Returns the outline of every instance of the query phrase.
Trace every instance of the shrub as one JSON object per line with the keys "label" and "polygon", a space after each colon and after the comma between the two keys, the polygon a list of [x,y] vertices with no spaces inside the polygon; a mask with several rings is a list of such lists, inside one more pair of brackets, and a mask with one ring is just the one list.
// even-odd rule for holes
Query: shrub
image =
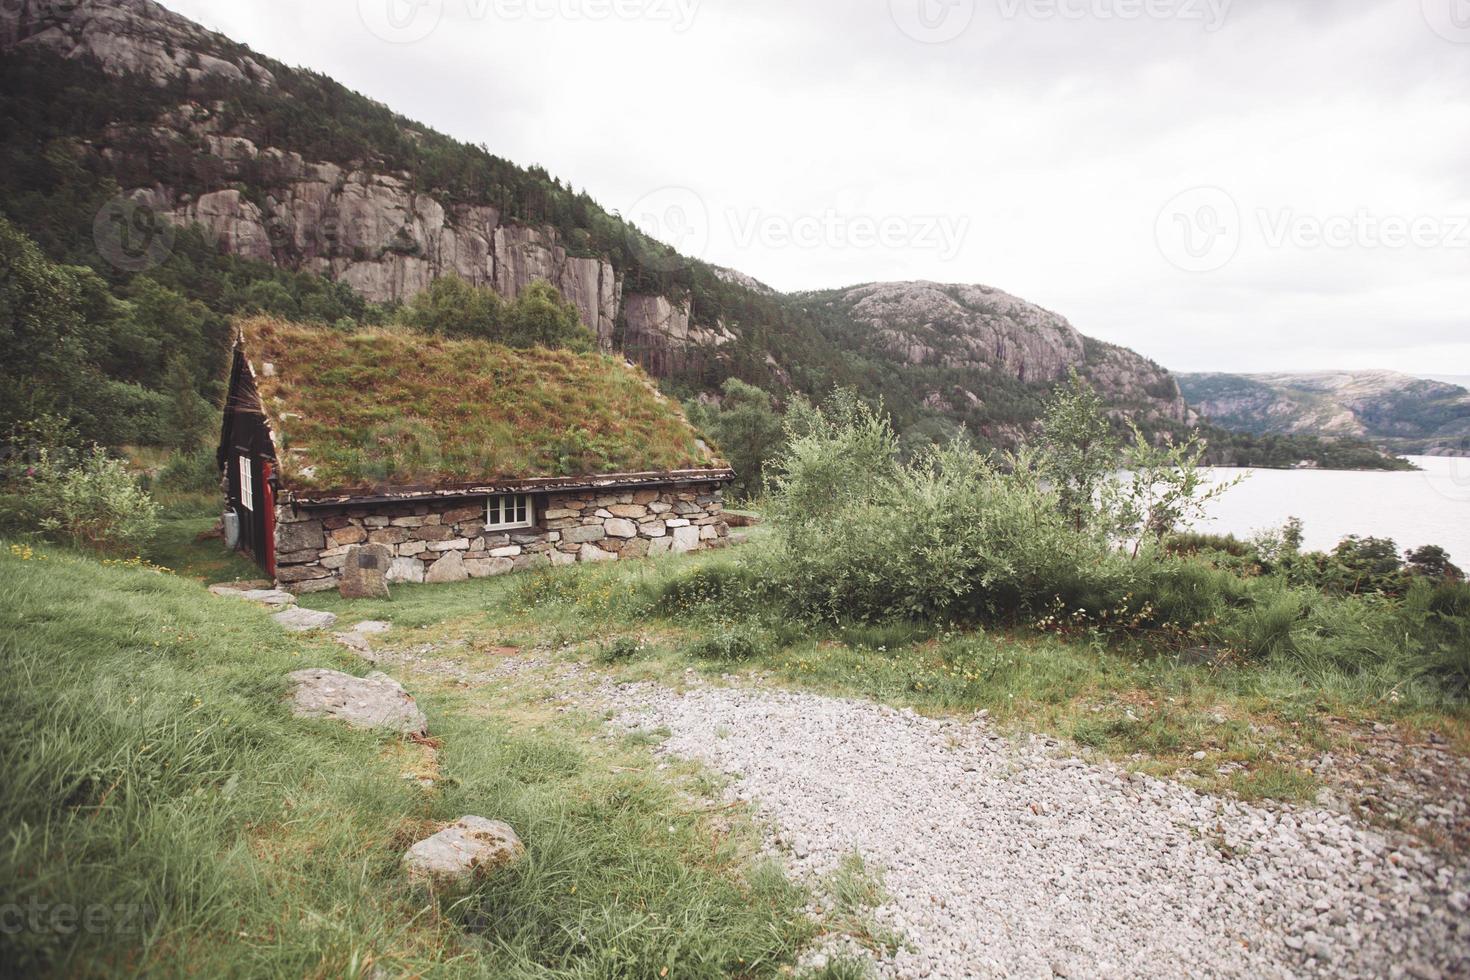
{"label": "shrub", "polygon": [[101,552],[137,554],[151,541],[158,524],[157,506],[122,462],[97,447],[80,454],[44,447],[38,450],[33,462],[8,483],[10,494],[4,517],[18,531],[41,531],[50,537]]}
{"label": "shrub", "polygon": [[625,662],[635,659],[643,653],[646,644],[638,638],[626,636],[619,636],[599,643],[597,656],[600,661],[606,664],[613,664]]}
{"label": "shrub", "polygon": [[909,464],[899,464],[896,440],[886,419],[865,405],[840,401],[790,430],[788,448],[773,461],[770,483],[778,546],[766,572],[774,590],[804,615],[834,621],[873,622],[886,619],[953,621],[1010,618],[1061,599],[1068,604],[1113,601],[1127,594],[1135,569],[1090,527],[1079,531],[1025,457],[1005,471],[963,444],[924,450]]}
{"label": "shrub", "polygon": [[760,574],[753,564],[730,561],[722,561],[703,564],[654,585],[654,607],[664,613],[684,612],[710,604],[719,604],[728,611],[747,608],[755,604],[760,590]]}
{"label": "shrub", "polygon": [[1463,698],[1470,694],[1470,584],[1456,581],[1446,581],[1435,584],[1418,577],[1410,585],[1403,604],[1401,629],[1421,635],[1422,651],[1419,667],[1453,696]]}
{"label": "shrub", "polygon": [[755,659],[765,652],[768,645],[755,629],[730,622],[718,622],[712,626],[710,632],[689,646],[688,653],[694,657],[707,660],[744,662]]}
{"label": "shrub", "polygon": [[172,454],[156,476],[153,484],[157,490],[174,493],[218,494],[220,488],[221,476],[214,450],[210,449],[198,449],[192,452],[177,452]]}

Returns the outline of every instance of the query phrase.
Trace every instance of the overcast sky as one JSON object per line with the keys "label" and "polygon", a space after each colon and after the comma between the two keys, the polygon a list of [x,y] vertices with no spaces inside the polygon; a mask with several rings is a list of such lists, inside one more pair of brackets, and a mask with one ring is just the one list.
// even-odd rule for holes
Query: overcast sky
{"label": "overcast sky", "polygon": [[163,0],[170,7],[280,60],[322,71],[409,116],[524,165],[539,164],[684,249],[789,291],[914,278],[991,284],[1063,314],[1082,332],[1132,347],[1173,369],[1246,371],[1384,367],[1419,374],[1470,374],[1470,0],[444,0]]}

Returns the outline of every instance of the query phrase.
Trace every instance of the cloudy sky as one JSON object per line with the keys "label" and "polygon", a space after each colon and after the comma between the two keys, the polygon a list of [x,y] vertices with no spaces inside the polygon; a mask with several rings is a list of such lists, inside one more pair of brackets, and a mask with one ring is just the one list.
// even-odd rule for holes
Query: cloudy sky
{"label": "cloudy sky", "polygon": [[916,278],[995,285],[1067,316],[1081,331],[1132,347],[1176,370],[1289,370],[1384,367],[1423,375],[1470,374],[1470,0],[311,0],[163,0],[170,7],[280,60],[316,68],[418,120],[522,164],[539,164],[685,250],[790,291]]}

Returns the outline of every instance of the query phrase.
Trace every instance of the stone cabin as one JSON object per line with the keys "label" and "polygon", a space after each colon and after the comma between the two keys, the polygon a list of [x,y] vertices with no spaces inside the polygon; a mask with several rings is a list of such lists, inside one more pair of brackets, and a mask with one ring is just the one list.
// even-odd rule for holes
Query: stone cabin
{"label": "stone cabin", "polygon": [[[347,561],[386,561],[389,582],[449,582],[583,561],[613,561],[724,546],[729,533],[722,511],[722,488],[734,475],[685,419],[679,407],[630,364],[599,354],[520,349],[399,330],[343,331],[256,318],[240,325],[234,351],[218,457],[235,546],[248,555],[281,587],[299,593],[337,588]],[[352,552],[365,545],[378,545],[366,559]]]}

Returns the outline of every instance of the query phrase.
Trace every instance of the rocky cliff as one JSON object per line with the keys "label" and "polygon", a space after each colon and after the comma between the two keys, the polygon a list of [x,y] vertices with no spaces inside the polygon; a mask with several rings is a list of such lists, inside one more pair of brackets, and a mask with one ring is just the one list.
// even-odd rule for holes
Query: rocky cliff
{"label": "rocky cliff", "polygon": [[1248,374],[1179,374],[1183,394],[1207,417],[1220,426],[1250,432],[1360,437],[1401,452],[1457,452],[1470,434],[1470,392],[1460,386],[1384,371]]}
{"label": "rocky cliff", "polygon": [[1129,408],[1132,414],[1180,423],[1189,421],[1189,411],[1177,385],[1167,370],[1129,350],[1084,337],[1064,317],[990,286],[919,282],[870,284],[833,292],[808,294],[807,298],[846,319],[855,334],[897,362],[914,368],[931,367],[967,373],[973,377],[973,390],[963,384],[924,395],[931,403],[979,405],[986,401],[987,382],[1000,375],[1023,384],[1053,386],[1075,370],[1089,379],[1113,404]]}
{"label": "rocky cliff", "polygon": [[110,75],[133,73],[146,77],[161,86],[180,76],[195,82],[211,77],[269,88],[275,87],[275,74],[241,47],[148,0],[9,0],[0,6],[0,46],[6,49],[22,47],[47,49],[69,59],[92,58]]}
{"label": "rocky cliff", "polygon": [[[124,186],[128,196],[181,224],[198,223],[224,252],[315,273],[348,283],[371,301],[405,300],[449,272],[513,298],[538,278],[550,281],[578,308],[585,324],[609,347],[625,299],[629,333],[645,339],[668,334],[672,343],[701,340],[687,323],[687,297],[624,296],[621,278],[606,257],[572,254],[553,229],[503,221],[495,207],[444,203],[434,195],[414,191],[410,174],[308,159],[290,147],[272,146],[259,121],[227,110],[226,105],[186,101],[146,126],[114,125],[86,147],[122,175],[168,173],[167,159],[186,147],[211,159],[205,188],[181,187],[162,181]],[[18,0],[0,7],[0,44],[7,48],[43,48],[69,59],[88,58],[113,75],[138,74],[163,84],[214,79],[272,89],[276,74],[243,48],[147,0]]]}

